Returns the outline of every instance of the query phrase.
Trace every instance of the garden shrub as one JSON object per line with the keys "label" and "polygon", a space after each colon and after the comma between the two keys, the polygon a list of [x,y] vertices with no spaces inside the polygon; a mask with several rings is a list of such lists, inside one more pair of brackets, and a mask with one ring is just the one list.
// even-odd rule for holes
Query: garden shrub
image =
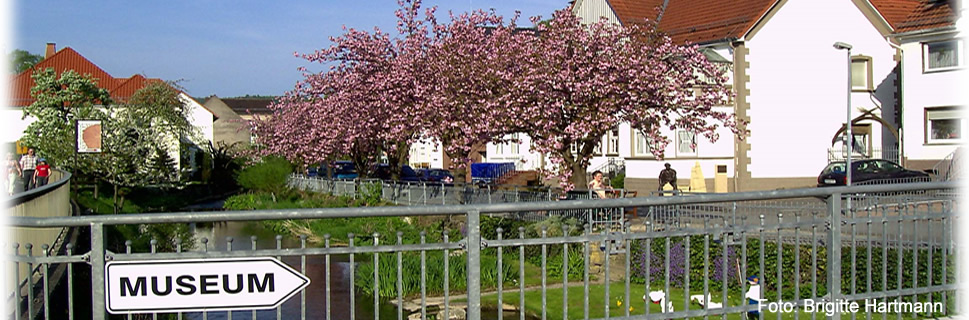
{"label": "garden shrub", "polygon": [[260,162],[254,164],[241,170],[237,178],[239,185],[252,191],[263,191],[277,194],[286,189],[288,176],[293,171],[293,167],[291,163],[285,159],[280,157],[266,157]]}

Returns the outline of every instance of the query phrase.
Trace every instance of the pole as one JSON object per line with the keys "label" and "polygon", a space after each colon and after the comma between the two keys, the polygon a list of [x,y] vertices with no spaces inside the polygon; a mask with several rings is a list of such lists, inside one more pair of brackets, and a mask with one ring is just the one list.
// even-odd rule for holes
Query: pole
{"label": "pole", "polygon": [[851,186],[852,178],[852,170],[851,170],[853,150],[853,135],[851,119],[851,99],[852,89],[851,50],[850,46],[847,50],[847,99],[846,114],[847,118],[846,127],[846,141],[847,145],[846,168],[846,186]]}

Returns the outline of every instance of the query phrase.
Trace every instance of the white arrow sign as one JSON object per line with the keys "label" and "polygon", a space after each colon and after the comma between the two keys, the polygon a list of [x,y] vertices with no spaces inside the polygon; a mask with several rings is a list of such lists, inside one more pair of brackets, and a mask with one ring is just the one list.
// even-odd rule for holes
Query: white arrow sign
{"label": "white arrow sign", "polygon": [[309,284],[309,279],[278,260],[270,257],[254,257],[253,258],[132,261],[108,262],[105,268],[106,307],[110,313],[168,312],[267,309],[276,308]]}

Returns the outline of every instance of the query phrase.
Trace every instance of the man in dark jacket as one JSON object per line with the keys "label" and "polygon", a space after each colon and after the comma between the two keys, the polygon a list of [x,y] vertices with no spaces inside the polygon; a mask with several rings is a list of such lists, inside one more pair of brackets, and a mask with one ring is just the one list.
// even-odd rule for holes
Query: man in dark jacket
{"label": "man in dark jacket", "polygon": [[670,163],[665,163],[665,169],[660,172],[659,179],[659,186],[658,190],[662,191],[664,186],[668,183],[672,186],[673,190],[678,190],[676,183],[676,170],[672,169]]}

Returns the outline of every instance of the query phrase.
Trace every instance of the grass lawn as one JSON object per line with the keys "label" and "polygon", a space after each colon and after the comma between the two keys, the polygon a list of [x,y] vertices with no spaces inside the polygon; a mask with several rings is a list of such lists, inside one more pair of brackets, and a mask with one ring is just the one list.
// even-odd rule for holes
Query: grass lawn
{"label": "grass lawn", "polygon": [[[617,282],[610,285],[610,294],[609,301],[605,301],[605,286],[601,284],[589,285],[589,318],[603,318],[605,314],[605,308],[608,304],[610,317],[620,317],[625,316],[625,308],[630,308],[630,316],[644,315],[647,305],[642,298],[646,291],[643,285],[630,284],[630,295],[631,303],[625,302],[624,283]],[[568,290],[567,319],[584,319],[584,290],[581,283],[572,283]],[[563,319],[563,290],[559,288],[548,288],[546,292],[546,319]],[[537,318],[541,318],[541,289],[526,289],[525,295],[526,305],[526,313]],[[683,290],[671,288],[670,294],[674,303],[674,311],[685,311],[686,302]],[[507,292],[503,293],[502,304],[519,306],[519,292]],[[799,312],[781,313],[781,319],[795,319],[795,313],[799,314],[799,319],[811,319],[812,313],[804,312],[801,307],[796,307]],[[497,308],[497,294],[489,293],[482,296],[482,305],[486,307]],[[738,306],[743,302],[742,295],[738,292],[728,292],[729,306]],[[661,312],[660,305],[649,303],[649,310],[651,314]],[[742,320],[747,319],[737,312],[726,315],[728,319]],[[777,313],[764,312],[764,319],[777,319]],[[864,306],[863,302],[859,304],[863,310],[855,315],[858,319],[865,319]],[[720,301],[720,292],[711,292],[713,302]],[[698,310],[703,308],[695,303],[690,305],[690,310]],[[826,317],[822,311],[814,314],[819,320]],[[881,319],[881,313],[872,314],[873,319]],[[851,314],[843,314],[842,319],[851,319]],[[910,314],[905,314],[904,318],[910,319],[915,318]],[[702,294],[702,292],[690,291],[691,295]],[[721,319],[721,315],[709,316],[714,319]],[[896,315],[890,313],[889,317],[893,319]],[[652,291],[664,289],[653,287]],[[549,280],[549,285],[554,284]]]}

